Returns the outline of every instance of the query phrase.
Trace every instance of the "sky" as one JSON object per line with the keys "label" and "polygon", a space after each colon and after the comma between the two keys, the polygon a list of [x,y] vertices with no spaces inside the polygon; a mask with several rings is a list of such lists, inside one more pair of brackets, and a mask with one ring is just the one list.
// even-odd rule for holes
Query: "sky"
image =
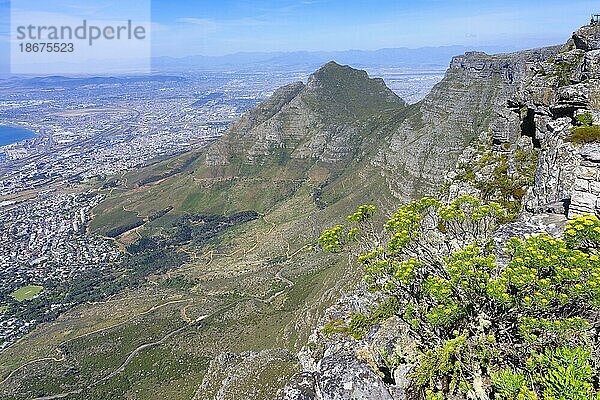
{"label": "sky", "polygon": [[[239,52],[308,51],[331,51],[355,49],[368,50],[395,47],[417,47],[450,45],[483,46],[496,46],[519,49],[564,43],[575,29],[587,23],[592,12],[600,13],[600,1],[529,0],[426,0],[422,1],[388,0],[258,0],[252,1],[236,0],[200,1],[180,0],[111,0],[13,0],[13,2],[36,4],[40,11],[71,12],[75,10],[82,15],[101,17],[108,14],[125,18],[143,18],[137,10],[146,6],[150,11],[152,30],[152,55],[178,57],[193,55],[221,55]],[[4,56],[7,48],[10,16],[10,0],[0,0],[0,53]]]}
{"label": "sky", "polygon": [[387,0],[314,0],[250,1],[232,0],[210,1],[154,0],[151,8],[154,25],[153,46],[155,54],[178,56],[189,54],[219,55],[243,51],[347,50],[352,49],[372,50],[393,47],[415,47],[450,45],[484,46],[504,46],[526,48],[565,42],[574,30],[588,22],[592,12],[600,13],[600,1],[545,0],[541,1],[516,0],[427,0],[423,1]]}

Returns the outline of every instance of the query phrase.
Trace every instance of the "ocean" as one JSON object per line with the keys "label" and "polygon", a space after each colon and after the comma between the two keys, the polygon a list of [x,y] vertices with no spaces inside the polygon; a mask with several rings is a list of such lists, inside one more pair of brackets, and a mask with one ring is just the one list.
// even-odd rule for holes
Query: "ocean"
{"label": "ocean", "polygon": [[0,146],[18,142],[23,140],[30,139],[35,137],[35,133],[24,128],[8,126],[0,125]]}

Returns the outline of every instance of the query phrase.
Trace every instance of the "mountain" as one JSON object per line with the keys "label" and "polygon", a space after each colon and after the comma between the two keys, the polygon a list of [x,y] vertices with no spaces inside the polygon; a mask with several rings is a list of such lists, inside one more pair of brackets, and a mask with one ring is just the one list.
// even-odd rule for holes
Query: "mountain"
{"label": "mountain", "polygon": [[[366,72],[330,61],[303,81],[280,88],[269,99],[248,112],[217,141],[206,147],[100,183],[98,191],[107,197],[95,210],[89,233],[111,237],[122,248],[127,271],[113,280],[120,283],[136,276],[136,282],[104,302],[79,305],[55,321],[41,326],[4,352],[0,374],[8,379],[0,390],[1,398],[29,398],[67,395],[72,399],[133,398],[257,399],[274,398],[292,375],[294,380],[281,395],[291,398],[352,398],[336,384],[355,372],[356,386],[391,399],[390,386],[356,356],[357,343],[316,341],[324,316],[333,304],[347,311],[363,306],[364,292],[353,292],[363,273],[350,261],[320,251],[316,242],[320,232],[339,222],[360,204],[373,203],[389,215],[400,203],[426,195],[477,190],[486,175],[479,170],[474,182],[447,178],[461,160],[479,159],[476,151],[507,152],[520,140],[536,146],[528,124],[529,112],[517,113],[523,108],[517,99],[538,79],[538,66],[559,54],[560,46],[510,54],[469,53],[454,57],[444,78],[423,101],[410,106],[388,89],[381,79],[370,79]],[[316,387],[330,389],[331,397],[315,397]],[[40,358],[33,368],[19,366]],[[323,376],[332,384],[323,387]],[[299,391],[304,397],[289,397]]]}
{"label": "mountain", "polygon": [[[275,52],[244,52],[221,56],[189,56],[180,58],[166,57],[157,57],[153,59],[153,69],[160,71],[205,70],[269,70],[278,71],[292,69],[314,69],[331,60],[335,60],[339,63],[364,68],[413,68],[417,69],[432,68],[444,68],[454,55],[474,50],[473,48],[465,46],[442,46],[438,47],[406,48],[388,48],[376,50],[317,51]],[[515,51],[515,47],[488,46],[477,50],[493,53]]]}

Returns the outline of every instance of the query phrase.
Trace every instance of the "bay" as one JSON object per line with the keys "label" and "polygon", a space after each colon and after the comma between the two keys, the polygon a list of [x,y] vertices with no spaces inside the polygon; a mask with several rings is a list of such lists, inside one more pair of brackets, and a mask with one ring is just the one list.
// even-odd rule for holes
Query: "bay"
{"label": "bay", "polygon": [[0,125],[0,146],[2,146],[18,142],[23,140],[35,138],[35,133],[29,130],[24,128],[2,125]]}

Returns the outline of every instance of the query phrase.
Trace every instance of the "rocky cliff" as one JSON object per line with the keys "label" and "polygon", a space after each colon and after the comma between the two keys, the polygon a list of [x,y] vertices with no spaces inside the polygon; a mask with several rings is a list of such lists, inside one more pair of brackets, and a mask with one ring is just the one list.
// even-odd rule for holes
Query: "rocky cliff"
{"label": "rocky cliff", "polygon": [[499,140],[505,140],[511,134],[516,136],[515,127],[519,125],[506,105],[508,100],[518,92],[532,74],[531,65],[547,58],[556,52],[556,47],[512,54],[492,55],[481,53],[469,53],[454,58],[444,78],[425,99],[414,107],[410,115],[395,128],[388,145],[380,154],[382,167],[389,172],[390,184],[399,198],[406,199],[436,193],[447,172],[453,169],[460,154],[484,131],[492,130]]}
{"label": "rocky cliff", "polygon": [[541,152],[534,185],[526,200],[526,206],[530,211],[551,210],[566,212],[571,216],[597,212],[599,208],[598,200],[599,188],[598,180],[600,155],[597,144],[572,139],[573,130],[578,123],[577,117],[588,114],[592,117],[592,124],[600,120],[598,109],[600,105],[600,46],[598,42],[600,28],[595,25],[583,27],[573,34],[573,38],[565,45],[557,55],[536,66],[535,73],[528,85],[518,95],[513,104],[516,112],[520,112],[525,116],[524,127],[534,139]]}
{"label": "rocky cliff", "polygon": [[[468,192],[514,207],[514,221],[501,227],[495,234],[496,246],[501,249],[510,237],[526,237],[544,232],[558,238],[568,218],[586,213],[598,214],[600,207],[600,148],[596,125],[600,120],[600,26],[585,26],[576,32],[567,45],[507,55],[490,56],[480,53],[470,53],[454,58],[443,82],[397,127],[389,138],[389,149],[380,153],[381,166],[397,172],[399,165],[407,165],[406,171],[389,179],[404,193],[427,192],[438,184],[444,172],[450,171],[444,193],[449,199]],[[313,332],[308,345],[297,355],[305,370],[296,375],[279,394],[278,400],[412,399],[423,395],[408,392],[411,366],[402,360],[390,360],[390,355],[414,353],[408,331],[397,317],[389,318],[371,329],[363,339],[356,340],[346,335],[324,334],[330,321],[346,320],[353,312],[364,312],[376,302],[376,296],[360,286],[326,311],[319,327]],[[487,399],[484,391],[474,387],[474,398]]]}

